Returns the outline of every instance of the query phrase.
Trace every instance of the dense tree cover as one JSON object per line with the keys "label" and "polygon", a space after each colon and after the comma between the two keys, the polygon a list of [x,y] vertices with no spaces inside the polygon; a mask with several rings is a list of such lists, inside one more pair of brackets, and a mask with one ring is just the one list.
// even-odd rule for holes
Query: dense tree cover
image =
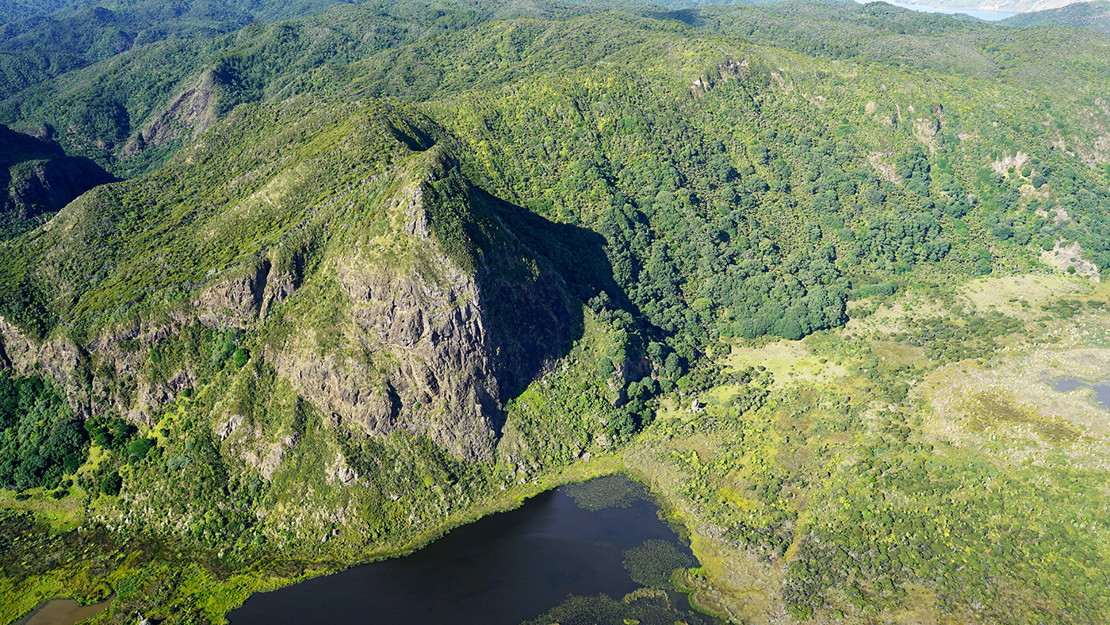
{"label": "dense tree cover", "polygon": [[[181,135],[182,113],[173,106],[183,92],[194,93],[218,115],[227,114],[236,104],[290,96],[316,89],[322,80],[354,62],[408,43],[469,27],[497,16],[580,13],[588,10],[561,5],[471,0],[448,5],[378,0],[353,4],[336,0],[307,0],[293,3],[187,2],[183,3],[141,2],[122,8],[110,3],[82,3],[72,15],[63,11],[55,18],[38,18],[2,27],[10,31],[0,47],[0,122],[51,136],[70,152],[91,157],[119,175],[132,176],[159,165],[190,137]],[[267,21],[312,15],[330,6],[336,7],[322,15],[273,24]],[[61,57],[47,64],[41,57],[44,53]],[[410,79],[427,80],[432,76],[409,75]]]}
{"label": "dense tree cover", "polygon": [[[936,225],[902,214],[893,221],[910,222],[890,233],[878,221],[867,227],[877,235],[857,246],[838,246],[842,261],[873,253],[885,270],[903,273],[918,260],[936,261],[958,245],[965,225],[954,222],[955,233],[941,233],[945,214],[958,221],[974,208],[971,203],[991,190],[974,188],[993,181],[976,175],[981,166],[965,168],[959,163],[989,157],[981,148],[1028,148],[1028,139],[1043,144],[1043,138],[1005,136],[1008,132],[1029,133],[1029,123],[985,131],[991,138],[966,147],[957,135],[963,130],[977,130],[979,112],[958,101],[937,108],[943,98],[966,97],[969,78],[1038,79],[1020,68],[1034,63],[1026,48],[1042,44],[1053,50],[1056,33],[1036,33],[1043,41],[1005,39],[1000,29],[946,16],[926,15],[875,5],[866,7],[790,4],[755,9],[702,9],[655,15],[646,21],[580,14],[588,9],[502,7],[496,10],[481,4],[463,5],[454,10],[424,9],[403,3],[382,7],[363,6],[291,23],[245,31],[244,35],[190,48],[143,48],[125,63],[90,71],[80,81],[107,82],[116,93],[97,88],[96,103],[53,92],[48,85],[9,119],[40,120],[53,127],[76,128],[85,139],[61,139],[82,149],[92,140],[122,148],[146,121],[166,104],[175,91],[195,80],[195,57],[206,58],[219,111],[229,111],[236,103],[284,97],[300,91],[356,97],[381,94],[422,100],[522,79],[543,71],[588,67],[625,46],[634,57],[647,51],[641,37],[689,37],[703,31],[803,50],[819,59],[839,55],[828,51],[855,41],[859,62],[939,71],[948,78],[930,87],[934,94],[908,94],[883,102],[873,116],[893,121],[893,133],[876,133],[867,123],[859,93],[844,94],[825,125],[809,123],[795,105],[765,101],[771,68],[765,64],[763,76],[745,77],[743,93],[735,93],[734,84],[723,85],[709,97],[726,103],[722,117],[750,98],[756,109],[772,104],[787,114],[767,120],[762,136],[736,138],[753,144],[749,166],[759,171],[741,181],[743,168],[735,162],[738,146],[718,140],[726,117],[707,124],[683,122],[672,128],[674,112],[651,110],[653,95],[613,94],[620,109],[620,137],[646,136],[653,144],[638,146],[663,166],[681,174],[666,184],[650,163],[637,163],[632,177],[629,158],[613,158],[607,151],[626,147],[614,141],[585,153],[580,145],[559,146],[555,154],[571,167],[558,170],[577,182],[565,185],[560,196],[593,186],[617,212],[628,206],[652,220],[657,206],[687,206],[706,222],[704,235],[719,255],[738,252],[720,239],[732,232],[757,243],[763,231],[745,232],[747,224],[725,223],[710,211],[750,213],[752,208],[801,191],[813,194],[813,208],[833,230],[842,222],[853,226],[851,195],[886,213],[885,206],[933,214]],[[858,157],[874,143],[889,144],[892,136],[920,133],[917,122],[937,139],[930,146],[914,145],[885,158],[898,186],[878,177]],[[1044,89],[1061,94],[1065,112],[1089,97],[1091,83],[1072,71]],[[556,198],[535,196],[538,169],[511,182],[522,203],[542,209]],[[1097,232],[1100,216],[1062,235],[1095,246],[1101,245]],[[140,150],[135,166],[158,163],[180,140]],[[963,42],[943,55],[925,54],[918,43],[932,37]],[[789,327],[828,326],[828,315],[803,316],[799,309]],[[683,264],[691,250],[656,254],[656,276],[668,262]],[[993,59],[1016,68],[1011,77],[975,69]],[[1065,122],[1067,113],[1057,123],[1064,134],[1081,139],[1090,133]],[[535,148],[522,139],[500,149],[506,157]],[[559,138],[565,129],[527,127],[533,137]],[[668,328],[684,325],[673,313],[651,310]],[[506,24],[496,17],[540,14],[551,22],[516,20]],[[155,85],[145,70],[152,62],[168,68]],[[542,38],[561,50],[562,54],[543,53],[533,44]],[[964,254],[979,272],[985,270],[990,258]],[[726,315],[745,316],[745,297],[733,303]],[[669,289],[662,283],[644,292],[639,304]],[[931,173],[930,159],[950,163],[939,177]],[[791,80],[807,82],[825,72],[818,62],[813,78],[797,72]],[[657,95],[660,86],[641,77],[629,77]],[[639,279],[639,269],[621,261],[616,269]],[[1046,185],[1049,165],[1026,181]],[[1062,63],[1058,56],[1034,59],[1045,68]],[[907,105],[925,116],[913,123],[905,118]],[[579,110],[590,113],[579,95],[567,93]],[[471,45],[482,38],[510,43],[491,46]],[[686,145],[685,153],[662,157],[675,145]],[[583,218],[592,224],[600,208],[594,205]],[[1035,241],[1041,244],[1057,233],[1051,228]],[[514,166],[495,157],[493,165],[499,170]],[[1024,200],[1002,207],[1002,212],[1017,210]],[[732,285],[749,278],[732,275],[725,279]],[[546,147],[535,156],[547,159],[554,154]],[[675,266],[678,275],[691,275],[687,266]],[[711,293],[706,299],[719,305],[725,300]],[[852,236],[857,227],[841,229],[840,236]],[[733,322],[725,332],[746,333]],[[674,21],[690,25],[690,30],[674,29]],[[806,42],[820,42],[814,49],[796,47]],[[1063,155],[1048,153],[1041,160],[1054,161]],[[604,46],[592,35],[605,30]],[[996,231],[1003,235],[1014,230],[1004,225]],[[77,111],[89,119],[67,119]],[[785,128],[785,145],[775,137]],[[505,143],[504,135],[484,139]],[[1023,229],[1014,242],[1025,244]],[[914,196],[903,200],[899,187]],[[674,194],[683,187],[690,195]]]}
{"label": "dense tree cover", "polygon": [[38,377],[13,377],[10,371],[1,371],[0,376],[0,486],[20,490],[38,487],[53,488],[60,485],[64,476],[73,474],[84,463],[88,450],[88,437],[79,419],[74,416],[62,393],[48,382]]}
{"label": "dense tree cover", "polygon": [[[31,276],[43,269],[17,264],[14,257],[4,259],[9,272],[2,313],[36,333],[47,328],[53,315],[75,313],[85,319],[79,325],[98,329],[141,308],[177,305],[206,282],[211,268],[247,271],[257,263],[258,241],[264,240],[295,247],[297,240],[291,236],[313,212],[311,201],[332,189],[342,189],[361,172],[369,176],[384,169],[407,148],[386,131],[385,124],[369,124],[357,131],[360,116],[339,107],[318,107],[309,99],[290,109],[241,111],[233,118],[237,133],[212,138],[206,150],[150,176],[117,186],[99,187],[70,206],[103,217],[114,226],[102,229],[75,213],[63,213],[58,219],[73,218],[80,235],[67,237],[63,246],[68,262],[88,269],[57,278],[85,295],[77,306],[52,299],[50,281],[39,281]],[[283,205],[271,211],[230,217],[223,212],[229,202],[257,202],[250,197],[273,177],[295,180],[285,191]],[[12,242],[28,253],[37,254],[62,242],[53,235],[26,237]],[[202,251],[188,227],[210,222],[223,234]],[[305,179],[289,170],[288,158],[323,159]],[[252,154],[242,154],[229,166],[223,155],[230,145],[252,145]],[[289,125],[286,132],[274,133],[275,116],[290,119],[299,115],[299,125]],[[130,251],[144,247],[158,247],[167,264]],[[336,137],[347,137],[351,151],[337,154],[330,151]],[[371,105],[362,121],[394,113]],[[356,149],[359,156],[357,169],[348,167]],[[109,270],[121,264],[135,268],[125,272]],[[248,174],[254,181],[244,186],[238,177]],[[159,296],[141,295],[152,288]],[[271,157],[283,151],[285,160]],[[405,127],[399,118],[394,125]]]}
{"label": "dense tree cover", "polygon": [[[100,458],[76,482],[133,526],[162,532],[197,550],[215,546],[233,567],[262,552],[353,561],[372,548],[399,547],[509,487],[625,443],[653,422],[663,394],[682,402],[728,376],[705,357],[730,339],[799,338],[845,324],[850,298],[890,296],[914,282],[944,282],[1030,264],[1039,251],[1074,242],[1102,269],[1110,268],[1110,207],[1103,141],[1106,36],[1050,30],[1019,31],[884,6],[785,4],[770,7],[605,11],[595,4],[381,2],[211,37],[202,27],[115,51],[130,34],[97,30],[124,12],[92,13],[95,25],[74,42],[77,57],[58,79],[37,78],[0,101],[0,119],[46,135],[133,178],[86,193],[45,227],[0,244],[0,313],[36,340],[52,337],[84,344],[132,328],[173,327],[167,334],[118,341],[130,364],[118,370],[101,355],[79,365],[99,382],[91,402],[130,404],[142,384],[167,397],[140,429],[107,411],[75,429],[59,392],[43,383],[34,401],[5,413],[9,484],[54,486],[82,462],[87,436]],[[401,188],[419,182],[433,239],[467,277],[523,285],[550,267],[583,311],[573,345],[544,346],[554,357],[511,387],[495,456],[469,464],[411,432],[375,439],[300,399],[270,360],[288,340],[308,336],[320,359],[352,356],[371,373],[389,367],[392,356],[344,340],[351,301],[322,271],[379,252],[397,272],[436,272],[393,219]],[[963,493],[936,487],[905,524],[890,510],[873,519],[861,494],[896,467],[935,483],[980,471],[973,461],[927,462],[925,446],[901,448],[896,459],[876,445],[837,486],[852,506],[815,529],[785,500],[828,477],[817,461],[865,425],[863,407],[813,403],[805,394],[769,401],[770,373],[753,368],[736,374],[724,408],[693,423],[661,423],[659,433],[722,440],[719,455],[673,454],[687,481],[680,489],[724,535],[769,559],[791,557],[788,604],[796,617],[810,616],[843,587],[876,605],[894,604],[908,575],[951,593],[987,578],[983,569],[948,570],[935,553],[906,554],[928,539],[924,522]],[[1013,320],[969,313],[962,319],[923,316],[892,337],[939,363],[992,355]],[[250,311],[201,324],[184,323],[221,279],[251,292]],[[866,398],[901,403],[911,390],[902,370],[867,380]],[[262,303],[267,272],[286,277],[296,296],[270,308]],[[503,273],[483,274],[492,249],[518,257]],[[878,536],[906,536],[895,557],[875,545]],[[1036,499],[1024,478],[1007,484],[1024,502]],[[865,371],[882,371],[881,356],[869,353],[857,363]],[[1038,563],[1045,553],[1028,547],[1014,553]],[[192,125],[213,127],[192,143]],[[854,546],[829,555],[826,543]]]}
{"label": "dense tree cover", "polygon": [[[684,371],[714,337],[801,336],[844,323],[846,298],[871,284],[931,275],[989,273],[996,260],[1020,253],[1019,249],[1077,240],[1096,263],[1107,262],[1102,172],[1084,169],[1024,124],[998,126],[967,92],[967,85],[992,84],[963,66],[963,49],[938,61],[943,72],[904,90],[877,96],[867,90],[904,71],[886,55],[872,77],[855,86],[836,75],[824,48],[804,57],[747,46],[749,39],[785,45],[808,38],[838,40],[843,30],[815,27],[836,21],[869,46],[891,46],[904,35],[957,38],[1018,66],[1038,40],[1020,43],[1002,39],[997,30],[958,19],[914,14],[885,7],[783,5],[756,9],[702,9],[676,13],[598,13],[592,8],[539,7],[525,20],[521,8],[463,4],[452,10],[403,4],[388,7],[359,6],[284,24],[254,27],[237,36],[204,42],[220,96],[217,116],[230,115],[237,129],[232,137],[211,138],[205,159],[244,140],[293,141],[310,152],[327,143],[281,127],[284,117],[233,105],[306,91],[335,99],[389,94],[413,100],[432,120],[402,121],[413,150],[443,141],[477,184],[547,219],[595,231],[604,236],[612,280],[582,290],[584,301],[600,290],[662,349],[651,358],[658,369]],[[256,237],[282,240],[305,223],[308,196],[321,191],[306,181],[296,187],[306,206],[233,232],[221,221],[219,208],[231,198],[248,198],[254,187],[235,184],[204,198],[214,179],[206,161],[189,167],[186,186],[166,173],[86,199],[93,211],[110,216],[117,229],[89,231],[90,241],[69,246],[71,262],[100,269],[119,262],[137,267],[127,279],[95,269],[61,277],[84,297],[55,299],[59,283],[12,254],[1,296],[4,313],[36,336],[46,335],[63,318],[79,318],[78,328],[97,328],[156,303],[150,292],[179,301],[204,281],[213,266],[250,266]],[[182,231],[156,225],[168,214],[194,225],[206,220],[231,238],[202,253],[183,247]],[[169,50],[151,49],[123,64],[111,84],[132,107],[147,62]],[[136,247],[163,246],[173,267],[153,273],[138,268],[147,261],[127,256],[122,241]],[[690,52],[676,67],[656,61],[656,51],[679,40]],[[124,141],[133,131],[125,118],[117,136],[107,126],[89,135]],[[725,54],[700,42],[708,29],[724,33]],[[18,244],[23,253],[36,254],[50,246],[51,236]],[[97,117],[98,106],[71,107],[63,97],[48,105]],[[777,25],[801,16],[808,35],[779,31]],[[440,243],[467,247],[470,234],[451,231]],[[175,69],[155,92],[164,93],[184,75]],[[1010,93],[1009,109],[1022,106],[1026,96]],[[180,210],[199,199],[203,210]],[[796,67],[784,77],[786,58]]]}
{"label": "dense tree cover", "polygon": [[[761,8],[612,13],[545,5],[530,9],[472,3],[436,8],[403,4],[343,8],[300,21],[249,28],[236,36],[138,48],[133,57],[82,75],[87,79],[113,77],[91,100],[54,98],[49,86],[13,116],[46,120],[53,112],[88,118],[58,122],[104,145],[133,140],[138,129],[129,118],[140,108],[150,113],[194,71],[196,54],[207,60],[217,97],[215,116],[229,115],[238,129],[230,138],[211,135],[205,160],[182,168],[188,184],[166,172],[87,198],[86,207],[109,218],[112,228],[89,230],[64,252],[81,270],[60,277],[82,296],[58,298],[60,281],[18,258],[47,250],[54,234],[19,242],[4,271],[3,313],[35,336],[46,336],[62,319],[79,319],[76,327],[95,329],[162,299],[182,301],[214,268],[250,265],[257,237],[283,239],[303,225],[314,182],[296,185],[305,206],[256,223],[222,224],[218,208],[258,189],[235,183],[210,196],[214,148],[257,139],[321,150],[328,140],[281,128],[281,116],[235,105],[307,91],[328,99],[386,95],[416,100],[433,121],[415,121],[415,150],[443,141],[482,187],[550,220],[593,230],[604,236],[613,281],[598,288],[661,346],[653,366],[684,371],[715,336],[796,338],[844,323],[846,298],[862,286],[925,275],[983,273],[1021,249],[1077,240],[1097,264],[1108,262],[1102,172],[1080,166],[1026,119],[1047,103],[1021,113],[1029,96],[1010,91],[997,99],[1014,123],[998,125],[968,88],[1014,78],[975,71],[964,61],[989,58],[1018,70],[1031,65],[1030,50],[1060,36],[1042,31],[1024,41],[1005,38],[1003,30],[945,16],[915,14],[886,7],[783,5]],[[909,63],[933,62],[936,74],[885,93],[887,78],[907,79],[899,57],[889,53],[910,34],[965,42],[966,46],[936,58],[911,53]],[[874,72],[858,84],[849,83],[827,61],[849,37],[861,46],[850,57]],[[206,221],[226,235],[204,252],[183,248],[182,226]],[[1058,135],[1082,143],[1074,109],[1092,88],[1087,84],[1059,105]],[[169,265],[151,272],[144,258],[126,257],[130,247],[161,248]],[[803,41],[826,41],[804,55],[750,47],[751,40],[796,48]],[[688,52],[677,65],[656,60],[658,51],[679,42]],[[135,267],[128,278],[103,272],[121,263]],[[145,71],[156,58],[170,61],[163,75]],[[711,31],[726,47],[709,47],[701,40]],[[467,237],[458,231],[445,237],[448,248]],[[182,221],[171,231],[161,225],[168,217]],[[1076,77],[1070,73],[1058,83],[1072,88]],[[1059,63],[1059,54],[1037,62]]]}
{"label": "dense tree cover", "polygon": [[50,0],[32,3],[19,0],[9,0],[0,6],[0,98],[6,99],[35,84],[113,57],[136,47],[148,45],[169,39],[205,39],[235,31],[257,21],[273,21],[317,13],[337,4],[346,4],[346,0],[302,0],[287,2],[233,0],[166,2],[145,0],[133,1],[97,0]]}
{"label": "dense tree cover", "polygon": [[[52,129],[64,145],[110,164],[115,172],[133,174],[165,159],[164,138],[149,146],[151,124],[171,106],[178,94],[202,84],[201,92],[211,91],[222,111],[240,102],[284,97],[307,90],[428,98],[436,88],[471,89],[490,79],[518,74],[520,68],[467,62],[463,74],[444,63],[446,49],[462,44],[462,53],[468,56],[483,49],[441,36],[462,30],[470,31],[495,18],[526,17],[573,18],[596,9],[579,5],[474,2],[444,6],[402,2],[372,3],[336,9],[324,15],[271,26],[252,26],[231,36],[135,44],[117,58],[66,75],[66,80],[31,81],[26,89],[0,102],[0,121],[28,129]],[[657,18],[676,19],[706,30],[783,47],[810,45],[805,51],[824,57],[827,49],[856,45],[867,60],[887,64],[931,62],[940,70],[968,71],[981,65],[982,55],[964,58],[986,38],[992,48],[998,36],[966,20],[917,14],[880,5],[864,7],[788,3],[780,6],[722,13],[711,8],[664,14],[629,6]],[[959,38],[967,43],[946,57],[923,53],[933,44],[901,37],[908,33]],[[525,54],[550,67],[582,62],[571,57]],[[578,22],[584,39],[599,29]],[[576,54],[584,47],[580,41],[564,51]],[[514,45],[527,44],[518,34]],[[529,25],[518,22],[513,27],[529,29]]]}
{"label": "dense tree cover", "polygon": [[[641,344],[638,325],[620,302],[606,304],[599,294],[613,282],[599,235],[544,220],[481,191],[451,162],[444,130],[408,107],[372,101],[355,106],[303,98],[278,105],[239,107],[222,131],[153,174],[94,190],[57,217],[58,223],[73,218],[76,229],[60,239],[20,238],[24,253],[56,250],[69,266],[105,268],[57,277],[78,301],[62,301],[37,268],[6,261],[4,267],[53,293],[42,300],[54,313],[23,307],[26,288],[11,288],[4,315],[41,337],[59,329],[34,329],[57,313],[77,322],[69,336],[94,337],[142,319],[159,318],[187,306],[213,280],[257,279],[258,273],[288,274],[298,290],[266,316],[256,309],[224,330],[195,323],[152,336],[115,335],[112,356],[98,351],[81,364],[99,381],[89,400],[100,411],[134,414],[143,408],[144,387],[169,399],[139,430],[108,414],[86,421],[99,460],[79,480],[86,493],[122,497],[111,504],[172,511],[165,516],[143,514],[134,522],[193,546],[233,545],[236,558],[268,547],[316,553],[321,543],[300,541],[307,525],[296,515],[310,513],[313,531],[342,531],[345,553],[406,542],[503,486],[627,440],[650,413],[640,392],[623,405],[620,399]],[[485,354],[498,367],[507,406],[502,434],[511,450],[482,462],[463,462],[425,436],[398,432],[384,440],[371,438],[357,421],[337,423],[298,396],[266,358],[307,334],[315,339],[310,358],[346,358],[351,343],[343,332],[353,304],[326,269],[353,256],[353,250],[382,249],[392,247],[378,272],[427,272],[430,280],[482,281],[482,321],[505,348]],[[583,300],[599,298],[595,310],[578,301],[565,339],[545,341],[544,318],[519,320],[519,311],[497,293],[523,290],[552,266],[559,272],[545,277]],[[516,354],[524,349],[562,364],[544,387],[525,390],[536,374]],[[397,219],[417,220],[409,213],[416,190],[424,197],[420,221],[430,240],[396,228]],[[377,372],[396,366],[393,353],[376,350],[359,353],[356,365]],[[358,510],[356,527],[318,514],[348,505]],[[366,477],[351,489],[340,488],[334,462]],[[206,223],[218,234],[208,252],[199,251],[197,233]],[[280,188],[279,203],[264,199],[273,188]],[[133,365],[116,369],[114,358],[127,359]],[[285,512],[287,502],[297,502],[301,512]],[[442,268],[442,253],[455,263]],[[228,212],[234,203],[248,210]]]}

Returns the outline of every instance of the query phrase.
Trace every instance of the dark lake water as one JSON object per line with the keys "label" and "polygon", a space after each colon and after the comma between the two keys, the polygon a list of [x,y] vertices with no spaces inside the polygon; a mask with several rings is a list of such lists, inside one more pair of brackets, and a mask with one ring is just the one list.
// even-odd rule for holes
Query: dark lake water
{"label": "dark lake water", "polygon": [[[494,515],[458,529],[410,556],[361,566],[271,592],[254,594],[243,606],[227,615],[232,625],[256,625],[285,623],[434,624],[512,625],[543,616],[567,625],[577,622],[606,622],[597,617],[609,614],[618,620],[633,617],[644,622],[710,622],[690,610],[683,595],[662,591],[673,568],[697,565],[688,547],[658,516],[658,509],[642,486],[622,477],[609,477],[541,494],[514,511]],[[647,585],[659,588],[652,600],[631,606],[620,598]]]}

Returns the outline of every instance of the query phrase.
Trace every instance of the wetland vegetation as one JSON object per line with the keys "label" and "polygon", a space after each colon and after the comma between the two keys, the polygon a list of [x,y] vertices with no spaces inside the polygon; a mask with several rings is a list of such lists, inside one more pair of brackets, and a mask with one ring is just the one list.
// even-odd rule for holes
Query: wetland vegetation
{"label": "wetland vegetation", "polygon": [[[524,566],[553,592],[535,604],[493,599],[506,622],[973,623],[1105,623],[1110,610],[1110,507],[1106,495],[1110,413],[1091,390],[1055,386],[1053,380],[1110,381],[1110,290],[1100,280],[1110,266],[1110,36],[1090,29],[1002,25],[877,5],[788,2],[757,6],[658,7],[635,3],[470,0],[273,3],[179,2],[171,20],[160,3],[81,1],[40,5],[0,2],[0,123],[38,138],[0,160],[9,181],[0,246],[0,623],[16,622],[53,597],[108,604],[90,623],[130,623],[140,614],[168,624],[267,619],[404,569],[423,579],[441,556]],[[577,520],[616,515],[635,543],[589,547],[593,520],[557,528],[609,567],[563,586],[559,559],[498,552],[494,542],[572,508]],[[620,473],[649,487],[680,542],[644,500],[599,489],[591,479]],[[80,171],[63,208],[35,195],[56,171]],[[356,594],[329,602],[339,611],[375,609]]]}

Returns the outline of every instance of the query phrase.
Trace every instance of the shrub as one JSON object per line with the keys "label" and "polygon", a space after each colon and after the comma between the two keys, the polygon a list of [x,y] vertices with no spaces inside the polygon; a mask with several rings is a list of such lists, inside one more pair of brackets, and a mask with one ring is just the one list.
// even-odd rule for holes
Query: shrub
{"label": "shrub", "polygon": [[153,439],[145,438],[137,438],[128,447],[128,454],[130,461],[134,463],[142,461],[145,458],[156,443]]}
{"label": "shrub", "polygon": [[248,351],[242,348],[237,348],[232,357],[232,363],[235,369],[240,369],[246,365],[250,358],[250,355]]}
{"label": "shrub", "polygon": [[100,493],[110,496],[116,496],[119,494],[122,487],[122,479],[117,471],[112,471],[104,476],[100,482]]}

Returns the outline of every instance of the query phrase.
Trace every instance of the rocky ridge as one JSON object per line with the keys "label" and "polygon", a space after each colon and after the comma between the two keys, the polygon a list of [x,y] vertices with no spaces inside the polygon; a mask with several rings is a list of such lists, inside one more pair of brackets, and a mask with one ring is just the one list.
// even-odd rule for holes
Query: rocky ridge
{"label": "rocky ridge", "polygon": [[[243,332],[243,344],[337,426],[354,427],[378,437],[399,429],[427,436],[459,458],[489,458],[501,431],[505,403],[566,352],[581,327],[581,308],[549,261],[528,252],[490,207],[495,201],[468,182],[445,147],[397,137],[399,123],[372,132],[389,132],[395,162],[384,171],[318,200],[309,217],[276,238],[280,242],[225,270],[213,268],[191,298],[159,313],[142,314],[123,324],[112,324],[83,337],[57,327],[42,340],[36,340],[9,319],[0,323],[1,356],[19,372],[41,370],[66,385],[71,403],[79,414],[117,413],[133,421],[151,423],[155,413],[197,382],[201,374],[187,360],[157,376],[151,372],[149,351],[179,339],[191,326]],[[90,219],[95,198],[46,229],[65,230]],[[37,263],[70,263],[67,253],[47,245]],[[82,299],[72,286],[60,286],[54,303]],[[298,248],[308,231],[315,240],[313,252]],[[229,205],[216,220],[242,209]],[[58,268],[42,267],[40,275],[52,275]],[[362,194],[375,188],[371,202]]]}

